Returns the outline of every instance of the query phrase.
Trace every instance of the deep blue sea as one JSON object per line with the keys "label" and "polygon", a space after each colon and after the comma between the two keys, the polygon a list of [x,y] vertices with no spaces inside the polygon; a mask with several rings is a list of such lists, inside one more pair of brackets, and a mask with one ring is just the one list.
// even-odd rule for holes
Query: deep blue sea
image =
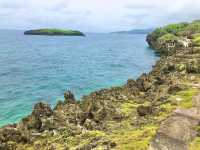
{"label": "deep blue sea", "polygon": [[73,37],[41,36],[27,36],[23,35],[23,31],[14,31],[2,30],[0,33],[0,126],[18,121],[31,112],[34,104],[41,100],[50,103],[53,107],[59,99],[63,100],[63,94],[65,90],[70,90],[74,92],[77,99],[84,95],[96,90],[112,86],[116,86],[124,84],[130,77],[135,79],[144,72],[149,72],[152,68],[152,66],[158,58],[155,54],[153,50],[149,48],[145,40],[146,35],[110,34],[96,34],[92,33],[86,34],[86,37]]}

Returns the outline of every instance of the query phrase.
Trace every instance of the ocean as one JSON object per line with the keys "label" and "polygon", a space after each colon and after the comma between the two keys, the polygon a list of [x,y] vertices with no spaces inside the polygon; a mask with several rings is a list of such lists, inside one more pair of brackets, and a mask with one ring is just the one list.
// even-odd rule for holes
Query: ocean
{"label": "ocean", "polygon": [[70,90],[74,93],[77,100],[93,91],[114,86],[124,85],[129,78],[135,79],[143,73],[148,73],[152,68],[158,58],[155,54],[153,50],[149,48],[145,40],[146,36],[145,34],[120,34],[98,33],[86,33],[86,37],[49,36],[31,36],[23,35],[23,31],[7,30],[0,30],[0,126],[19,121],[21,119],[31,112],[33,107],[37,102],[42,101],[49,103],[52,107],[56,104],[58,100],[63,100],[63,94],[66,90]]}

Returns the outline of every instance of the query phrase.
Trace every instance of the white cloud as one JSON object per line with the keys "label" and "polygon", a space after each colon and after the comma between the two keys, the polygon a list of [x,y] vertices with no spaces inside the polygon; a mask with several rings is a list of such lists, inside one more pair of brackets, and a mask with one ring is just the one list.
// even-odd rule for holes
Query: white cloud
{"label": "white cloud", "polygon": [[57,27],[79,29],[85,31],[105,31],[122,30],[136,28],[145,28],[159,26],[170,23],[174,22],[185,21],[190,21],[194,19],[199,19],[200,17],[199,9],[200,9],[200,0],[141,0],[137,1],[129,0],[0,0],[0,19],[1,21],[0,28],[17,28],[21,29],[47,27]]}

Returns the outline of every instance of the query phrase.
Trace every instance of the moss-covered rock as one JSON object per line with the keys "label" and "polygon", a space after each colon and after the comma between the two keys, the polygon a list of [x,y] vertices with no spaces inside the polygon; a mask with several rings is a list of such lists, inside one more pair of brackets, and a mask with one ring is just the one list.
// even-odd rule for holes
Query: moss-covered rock
{"label": "moss-covered rock", "polygon": [[137,111],[140,116],[142,116],[151,115],[153,112],[153,107],[151,106],[147,106],[141,105],[137,107]]}

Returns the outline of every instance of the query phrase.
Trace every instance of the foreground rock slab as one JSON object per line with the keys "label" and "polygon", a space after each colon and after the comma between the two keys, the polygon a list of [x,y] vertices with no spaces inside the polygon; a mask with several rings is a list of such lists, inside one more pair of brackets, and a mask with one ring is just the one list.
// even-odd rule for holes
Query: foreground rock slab
{"label": "foreground rock slab", "polygon": [[[197,132],[194,128],[199,125],[200,119],[200,112],[199,105],[196,105],[195,107],[188,109],[176,109],[174,113],[165,121],[161,124],[160,129],[159,129],[155,138],[151,144],[149,150],[189,150],[189,143],[197,136]],[[199,104],[200,98],[199,95],[193,98],[194,104]]]}

